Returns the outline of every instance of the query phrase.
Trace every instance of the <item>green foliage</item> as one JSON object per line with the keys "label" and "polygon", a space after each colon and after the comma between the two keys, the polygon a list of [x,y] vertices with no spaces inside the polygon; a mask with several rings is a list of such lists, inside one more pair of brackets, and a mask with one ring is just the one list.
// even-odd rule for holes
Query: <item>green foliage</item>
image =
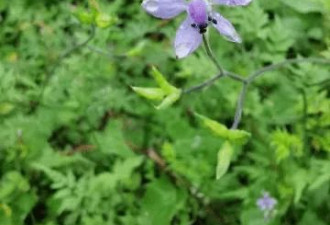
{"label": "green foliage", "polygon": [[[169,21],[159,20],[149,16],[140,7],[140,1],[72,0],[55,1],[39,0],[0,0],[0,225],[177,225],[237,225],[293,225],[328,225],[330,220],[330,99],[329,66],[310,63],[291,65],[263,74],[250,85],[246,97],[242,121],[238,130],[228,129],[232,124],[241,84],[226,77],[199,92],[184,94],[186,90],[218,73],[202,48],[188,58],[176,61],[172,45],[176,30],[185,16]],[[246,76],[261,67],[290,58],[322,57],[330,59],[330,4],[328,0],[283,0],[277,1],[255,0],[247,7],[229,7],[221,6],[216,9],[233,23],[244,42],[240,46],[222,39],[215,29],[210,30],[210,45],[223,68]],[[278,202],[273,216],[267,223],[255,202],[267,190]],[[148,100],[158,102],[158,111]],[[159,70],[150,70],[150,65],[155,65]]]}

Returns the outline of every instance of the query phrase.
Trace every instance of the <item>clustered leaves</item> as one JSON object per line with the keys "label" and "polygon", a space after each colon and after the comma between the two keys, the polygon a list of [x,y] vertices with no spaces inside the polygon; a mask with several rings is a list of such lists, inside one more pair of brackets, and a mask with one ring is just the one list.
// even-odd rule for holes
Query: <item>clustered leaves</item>
{"label": "clustered leaves", "polygon": [[[118,0],[80,1],[32,1],[13,0],[0,2],[0,225],[36,224],[45,225],[156,225],[212,225],[216,224],[233,225],[293,225],[329,225],[330,139],[329,66],[310,63],[291,64],[258,77],[249,87],[244,106],[244,116],[239,130],[230,129],[242,84],[226,77],[199,91],[184,95],[186,90],[220,73],[201,48],[178,63],[172,50],[173,38],[181,20],[163,21],[152,18],[141,7],[141,3]],[[328,0],[273,1],[258,0],[246,7],[213,7],[233,23],[243,40],[240,46],[221,39],[214,28],[208,35],[214,54],[225,69],[246,76],[266,65],[292,58],[324,57],[330,59],[330,4]],[[150,105],[149,101],[158,106],[159,111]],[[146,65],[155,65],[155,70]],[[90,32],[93,26],[96,33]],[[148,74],[151,70],[152,80]]]}

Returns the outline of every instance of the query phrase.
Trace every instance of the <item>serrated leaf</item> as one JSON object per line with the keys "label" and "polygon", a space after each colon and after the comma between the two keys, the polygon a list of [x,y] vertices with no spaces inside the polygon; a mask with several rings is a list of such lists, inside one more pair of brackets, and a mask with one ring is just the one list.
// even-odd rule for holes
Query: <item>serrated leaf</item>
{"label": "serrated leaf", "polygon": [[226,141],[222,146],[218,153],[218,159],[216,171],[216,179],[219,179],[227,172],[230,165],[231,159],[233,152],[233,148],[230,142]]}

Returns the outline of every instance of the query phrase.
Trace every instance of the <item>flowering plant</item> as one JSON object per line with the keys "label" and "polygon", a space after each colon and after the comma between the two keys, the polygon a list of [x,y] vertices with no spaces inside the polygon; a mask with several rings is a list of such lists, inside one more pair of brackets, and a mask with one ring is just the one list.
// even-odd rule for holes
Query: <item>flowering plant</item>
{"label": "flowering plant", "polygon": [[200,45],[202,41],[202,37],[205,32],[211,24],[216,30],[230,41],[235,42],[241,42],[241,38],[237,33],[230,21],[225,18],[220,14],[213,10],[213,5],[218,5],[237,6],[248,5],[252,0],[194,0],[187,2],[183,0],[144,0],[142,4],[143,8],[149,13],[157,18],[170,19],[184,12],[187,12],[187,17],[177,30],[174,46],[177,58],[183,58],[194,52]]}

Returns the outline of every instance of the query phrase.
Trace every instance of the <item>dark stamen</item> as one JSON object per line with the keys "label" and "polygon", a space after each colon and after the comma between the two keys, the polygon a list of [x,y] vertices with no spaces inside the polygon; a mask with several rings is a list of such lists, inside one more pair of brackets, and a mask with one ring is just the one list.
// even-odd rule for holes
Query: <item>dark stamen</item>
{"label": "dark stamen", "polygon": [[212,18],[212,23],[215,24],[217,24],[217,20],[213,19]]}
{"label": "dark stamen", "polygon": [[191,24],[191,25],[193,28],[197,28],[197,25],[195,24]]}

